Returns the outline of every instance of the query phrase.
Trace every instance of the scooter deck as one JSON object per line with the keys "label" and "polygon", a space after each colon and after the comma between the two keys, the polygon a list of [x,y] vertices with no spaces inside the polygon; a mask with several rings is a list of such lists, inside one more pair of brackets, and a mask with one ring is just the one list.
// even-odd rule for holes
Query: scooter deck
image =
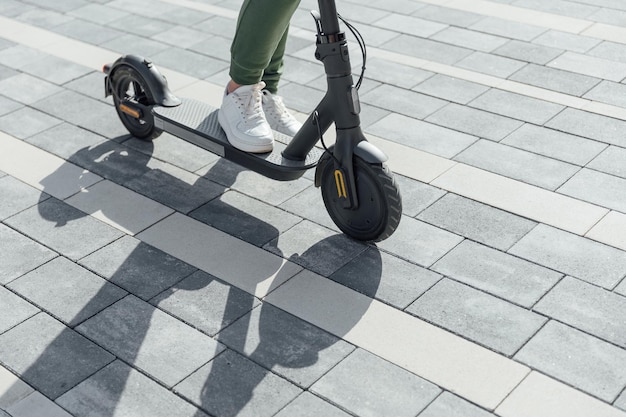
{"label": "scooter deck", "polygon": [[273,179],[285,181],[299,178],[307,170],[316,166],[323,152],[314,147],[304,161],[297,161],[284,158],[281,153],[292,138],[274,131],[275,144],[272,152],[260,154],[247,153],[234,148],[228,141],[218,121],[218,109],[207,104],[193,99],[183,99],[182,104],[175,107],[167,107],[155,106],[152,111],[155,119],[155,127],[236,163]]}

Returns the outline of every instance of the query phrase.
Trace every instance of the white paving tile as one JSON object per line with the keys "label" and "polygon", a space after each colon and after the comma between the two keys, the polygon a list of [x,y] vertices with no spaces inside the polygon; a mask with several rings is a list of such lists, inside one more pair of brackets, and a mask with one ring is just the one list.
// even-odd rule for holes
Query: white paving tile
{"label": "white paving tile", "polygon": [[620,213],[615,211],[611,211],[590,230],[585,236],[589,238],[615,247],[621,249],[626,250],[626,214]]}
{"label": "white paving tile", "polygon": [[176,213],[137,235],[137,238],[225,281],[261,298],[270,291],[283,283],[301,270],[299,266],[264,250],[181,214]]}
{"label": "white paving tile", "polygon": [[318,326],[342,338],[486,408],[494,409],[528,373],[528,368],[518,363],[427,323],[415,317],[372,299],[309,271],[304,271],[267,296],[265,301]]}
{"label": "white paving tile", "polygon": [[625,417],[626,413],[601,401],[552,379],[537,372],[533,371],[511,394],[496,410],[496,414],[503,417],[535,417],[539,416],[560,417]]}
{"label": "white paving tile", "polygon": [[616,62],[600,58],[588,56],[583,54],[567,51],[546,65],[546,66],[586,75],[613,81],[619,82],[626,77],[626,64]]}
{"label": "white paving tile", "polygon": [[540,222],[582,235],[597,223],[609,211],[603,208],[511,179],[462,164],[458,164],[431,183],[432,185]]}
{"label": "white paving tile", "polygon": [[143,230],[171,214],[174,210],[115,183],[105,180],[85,189],[69,198],[65,202],[96,218],[113,226],[126,233],[133,235]]}
{"label": "white paving tile", "polygon": [[623,44],[626,43],[626,28],[600,23],[595,23],[587,29],[581,33],[581,35]]}
{"label": "white paving tile", "polygon": [[29,395],[35,390],[5,368],[0,365],[0,410],[5,409],[27,397]]}
{"label": "white paving tile", "polygon": [[0,131],[0,170],[1,170],[22,181],[59,199],[64,199],[101,180],[102,178],[62,159],[29,144],[4,133]]}

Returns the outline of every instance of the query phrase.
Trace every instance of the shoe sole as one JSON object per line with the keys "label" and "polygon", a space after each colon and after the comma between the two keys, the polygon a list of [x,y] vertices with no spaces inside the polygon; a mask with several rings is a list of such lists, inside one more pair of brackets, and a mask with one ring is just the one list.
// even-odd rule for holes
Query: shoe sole
{"label": "shoe sole", "polygon": [[[267,153],[273,151],[273,143],[268,144],[254,145],[238,141],[236,137],[232,132],[229,127],[228,123],[225,122],[221,119],[223,118],[222,113],[218,111],[218,121],[220,125],[224,131],[229,142],[232,146],[242,151],[252,153]],[[232,138],[236,138],[233,142]]]}

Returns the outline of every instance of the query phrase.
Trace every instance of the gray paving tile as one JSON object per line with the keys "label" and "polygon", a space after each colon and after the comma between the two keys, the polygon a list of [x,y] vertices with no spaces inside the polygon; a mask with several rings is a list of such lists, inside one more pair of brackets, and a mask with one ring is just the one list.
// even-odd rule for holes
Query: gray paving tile
{"label": "gray paving tile", "polygon": [[610,289],[614,288],[626,274],[626,254],[622,251],[590,240],[580,236],[565,232],[543,224],[539,225],[512,247],[510,253],[583,280]]}
{"label": "gray paving tile", "polygon": [[303,388],[307,388],[334,367],[352,351],[354,347],[338,338],[312,325],[269,304],[263,304],[219,333],[218,340],[253,361]]}
{"label": "gray paving tile", "polygon": [[436,97],[446,100],[462,104],[466,104],[488,90],[488,87],[471,82],[439,74],[437,74],[430,78],[413,87],[413,90]]}
{"label": "gray paving tile", "polygon": [[610,25],[626,27],[626,12],[613,9],[614,8],[609,9],[608,7],[602,7],[589,16],[589,20],[605,23]]}
{"label": "gray paving tile", "polygon": [[530,25],[492,17],[487,17],[468,27],[469,29],[500,36],[508,38],[516,39],[525,41],[529,41],[543,33],[546,29],[539,27]]}
{"label": "gray paving tile", "polygon": [[417,68],[373,57],[374,58],[368,58],[366,76],[371,79],[402,88],[410,88],[432,76],[432,72],[427,71]]}
{"label": "gray paving tile", "polygon": [[197,271],[177,284],[172,288],[160,294],[151,300],[151,303],[196,328],[212,336],[238,319],[249,312],[253,308],[259,304],[258,300],[250,294],[223,282],[203,271]]}
{"label": "gray paving tile", "polygon": [[626,150],[623,148],[615,146],[609,146],[587,165],[588,168],[603,172],[611,175],[626,179],[626,167],[623,166],[623,162],[626,157]]}
{"label": "gray paving tile", "polygon": [[163,32],[175,26],[173,23],[170,23],[160,20],[151,19],[145,16],[134,14],[130,14],[107,23],[107,26],[111,27],[124,32],[132,33],[139,36],[148,37],[155,35],[155,34]]}
{"label": "gray paving tile", "polygon": [[264,246],[265,249],[319,274],[325,276],[329,276],[367,248],[366,244],[351,239],[343,234],[339,234],[305,220],[301,222]]}
{"label": "gray paving tile", "polygon": [[195,9],[183,7],[172,7],[172,10],[162,11],[159,15],[155,16],[159,19],[178,24],[179,25],[189,25],[197,23],[205,20],[213,16],[212,14],[206,13]]}
{"label": "gray paving tile", "polygon": [[107,307],[126,295],[125,291],[108,283],[95,275],[63,257],[57,258],[8,284],[7,287],[27,299],[67,325],[73,327]]}
{"label": "gray paving tile", "polygon": [[[211,35],[205,32],[193,29],[186,26],[175,26],[165,31],[154,34],[151,39],[176,47],[188,49],[190,46],[209,38]],[[191,22],[187,22],[188,25]]]}
{"label": "gray paving tile", "polygon": [[0,63],[10,68],[19,69],[35,62],[47,56],[44,52],[22,45],[16,45],[4,49],[0,49]]}
{"label": "gray paving tile", "polygon": [[299,85],[295,83],[290,83],[280,87],[280,93],[289,109],[291,109],[308,114],[312,112],[320,101],[324,98],[324,91],[308,86]]}
{"label": "gray paving tile", "polygon": [[75,9],[82,7],[88,3],[84,0],[62,0],[51,3],[45,0],[30,0],[29,2],[42,8],[55,10],[61,12],[69,12]]}
{"label": "gray paving tile", "polygon": [[26,210],[15,216],[8,219],[5,223],[45,245],[73,260],[79,259],[120,237],[123,233],[54,198],[49,198],[37,206]]}
{"label": "gray paving tile", "polygon": [[626,348],[626,335],[623,330],[626,325],[626,298],[570,277],[566,277],[535,306],[535,310],[550,317],[622,347]]}
{"label": "gray paving tile", "polygon": [[420,214],[417,218],[441,228],[492,247],[502,250],[507,250],[534,227],[536,223],[499,209],[453,194],[447,194]]}
{"label": "gray paving tile", "polygon": [[156,65],[175,70],[197,78],[203,79],[227,68],[229,63],[223,60],[219,60],[190,51],[173,47],[155,54],[151,58]]}
{"label": "gray paving tile", "polygon": [[521,126],[522,122],[501,115],[451,103],[426,119],[426,121],[458,130],[477,136],[496,141],[499,141]]}
{"label": "gray paving tile", "polygon": [[17,373],[20,378],[51,399],[55,399],[112,361],[114,357],[100,347],[44,313],[39,313],[0,336],[0,358],[5,365]]}
{"label": "gray paving tile", "polygon": [[392,12],[397,12],[398,10],[402,10],[406,13],[409,14],[414,12],[425,6],[423,3],[417,2],[410,0],[373,0],[368,3],[369,6],[385,10]]}
{"label": "gray paving tile", "polygon": [[285,56],[284,59],[285,71],[281,77],[281,86],[288,82],[292,82],[305,85],[310,83],[317,79],[324,71],[320,63],[289,56]]}
{"label": "gray paving tile", "polygon": [[[203,40],[203,41],[195,43],[189,46],[188,49],[216,59],[223,59],[230,56],[230,50],[231,40],[217,35],[210,35],[210,37]],[[291,45],[303,40],[295,38]],[[293,52],[286,50],[286,57],[290,56],[289,54]],[[306,46],[310,45],[307,41]]]}
{"label": "gray paving tile", "polygon": [[280,209],[244,195],[235,191],[227,191],[219,197],[191,212],[190,216],[225,232],[255,245],[261,246],[278,237],[280,233],[286,231],[300,222],[301,218],[290,214]]}
{"label": "gray paving tile", "polygon": [[626,45],[607,41],[604,41],[592,49],[587,52],[587,54],[593,56],[617,62],[626,63]]}
{"label": "gray paving tile", "polygon": [[64,84],[65,88],[103,102],[112,107],[113,102],[111,97],[105,98],[104,95],[104,73],[94,71],[84,76]]}
{"label": "gray paving tile", "polygon": [[401,35],[389,42],[380,46],[384,49],[416,57],[446,64],[453,64],[471,54],[471,50],[426,39],[419,38],[407,35]]}
{"label": "gray paving tile", "polygon": [[22,107],[12,112],[0,117],[0,129],[9,134],[15,137],[22,139],[29,137],[61,123],[62,120],[48,115],[42,112],[29,107]]}
{"label": "gray paving tile", "polygon": [[398,308],[403,309],[421,295],[439,280],[441,276],[428,270],[383,252],[375,248],[370,248],[330,276],[329,278],[339,283],[366,295],[371,298],[375,298]]}
{"label": "gray paving tile", "polygon": [[562,112],[546,124],[546,126],[569,133],[599,141],[605,143],[626,147],[626,139],[621,133],[626,126],[626,122],[606,116],[590,113],[575,109],[567,108]]}
{"label": "gray paving tile", "polygon": [[403,216],[399,227],[391,237],[384,241],[379,243],[377,247],[410,261],[426,267],[430,266],[462,241],[462,237],[415,219],[410,218]]}
{"label": "gray paving tile", "polygon": [[18,71],[3,65],[0,65],[0,80],[4,80],[19,75],[17,74],[21,74]]}
{"label": "gray paving tile", "polygon": [[574,329],[554,321],[550,321],[515,357],[515,359],[586,392],[598,397],[608,402],[612,402],[621,392],[626,383],[626,351]]}
{"label": "gray paving tile", "polygon": [[447,25],[439,23],[404,14],[393,13],[378,20],[374,23],[377,26],[398,32],[412,35],[418,37],[426,38],[447,28]]}
{"label": "gray paving tile", "polygon": [[223,350],[223,346],[212,339],[178,320],[133,296],[129,295],[78,326],[76,330],[114,354],[119,358],[133,365],[169,387],[174,386]]}
{"label": "gray paving tile", "polygon": [[533,306],[563,275],[541,266],[479,244],[466,240],[437,262],[432,268],[435,271],[471,286],[527,308]]}
{"label": "gray paving tile", "polygon": [[457,161],[527,183],[551,190],[555,190],[578,172],[581,167],[564,162],[487,140],[481,139],[453,158]]}
{"label": "gray paving tile", "polygon": [[456,63],[456,66],[478,72],[502,78],[506,78],[517,71],[524,67],[527,63],[516,60],[483,52],[474,52],[474,53]]}
{"label": "gray paving tile", "polygon": [[48,29],[61,24],[66,23],[74,19],[75,18],[52,10],[36,9],[32,9],[19,15],[16,20],[46,29]]}
{"label": "gray paving tile", "polygon": [[132,54],[145,57],[150,57],[171,47],[170,45],[154,40],[148,39],[144,37],[133,34],[124,34],[106,42],[101,45],[104,48],[120,53],[121,55]]}
{"label": "gray paving tile", "polygon": [[434,115],[429,118],[427,122],[422,121],[398,114],[392,113],[365,129],[366,132],[410,147],[438,155],[447,158],[454,156],[474,142],[477,138],[473,136],[444,127],[433,124],[442,121],[439,117]]}
{"label": "gray paving tile", "polygon": [[622,280],[621,284],[620,284],[615,288],[615,292],[622,295],[626,296],[626,280]]}
{"label": "gray paving tile", "polygon": [[[197,23],[193,25],[193,28],[209,33],[227,38],[227,39],[232,40],[236,29],[236,24],[234,20],[227,17],[221,16],[214,16],[204,20]],[[310,24],[310,15],[308,18]],[[293,25],[293,19],[292,22]]]}
{"label": "gray paving tile", "polygon": [[312,185],[283,203],[278,207],[297,216],[308,220],[335,231],[339,232],[339,230],[330,217],[326,209],[322,198],[320,189]]}
{"label": "gray paving tile", "polygon": [[31,137],[26,139],[27,142],[65,159],[73,158],[78,161],[77,155],[88,153],[87,149],[93,149],[100,145],[104,145],[105,142],[109,142],[106,138],[79,127],[73,125],[68,123],[62,123],[53,127]]}
{"label": "gray paving tile", "polygon": [[0,220],[5,219],[35,205],[39,202],[45,200],[48,196],[33,188],[10,176],[5,176],[0,179],[0,195],[2,195],[2,199],[0,202]]}
{"label": "gray paving tile", "polygon": [[212,415],[227,416],[258,417],[272,416],[288,404],[303,391],[293,384],[231,350],[227,350],[175,387],[175,391],[199,407]]}
{"label": "gray paving tile", "polygon": [[189,417],[208,417],[190,404],[139,372],[120,361],[116,360],[74,388],[57,399],[57,403],[77,417],[84,417],[92,415],[130,417],[139,413],[156,417],[168,417],[172,416]]}
{"label": "gray paving tile", "polygon": [[22,298],[1,286],[0,288],[0,334],[3,333],[31,317],[40,311],[39,309]]}
{"label": "gray paving tile", "polygon": [[425,183],[420,182],[404,176],[395,174],[394,177],[401,191],[403,204],[403,214],[413,217],[420,213],[444,195],[447,193],[440,189]]}
{"label": "gray paving tile", "polygon": [[599,84],[584,95],[584,97],[592,100],[615,105],[621,107],[626,107],[626,99],[623,98],[626,93],[626,85],[605,80]]}
{"label": "gray paving tile", "polygon": [[539,0],[517,0],[512,3],[513,5],[526,8],[567,16],[579,18],[586,18],[598,10],[598,7],[592,6],[593,2],[587,2],[588,4],[579,3],[570,1],[554,0],[547,2]]}
{"label": "gray paving tile", "polygon": [[607,146],[599,142],[547,128],[530,124],[525,124],[500,142],[500,143],[512,146],[555,159],[581,166],[585,165],[604,150]]}
{"label": "gray paving tile", "polygon": [[444,278],[405,310],[419,317],[508,356],[515,354],[541,327],[547,320],[541,316],[502,300],[451,280]]}
{"label": "gray paving tile", "polygon": [[347,413],[316,396],[307,391],[305,391],[293,401],[274,416],[279,417],[316,417],[322,415],[326,417],[350,417]]}
{"label": "gray paving tile", "polygon": [[[314,384],[311,390],[348,411],[364,417],[386,415],[391,415],[399,417],[408,416],[414,416],[426,407],[440,392],[439,388],[423,379],[364,350],[358,349],[331,371]],[[374,391],[378,395],[371,395]]]}
{"label": "gray paving tile", "polygon": [[529,122],[542,125],[563,110],[563,106],[530,97],[495,89],[492,89],[471,102],[470,106],[502,115]]}
{"label": "gray paving tile", "polygon": [[9,17],[13,17],[25,12],[33,8],[33,6],[26,4],[20,3],[16,1],[4,1],[0,6],[0,14]]}
{"label": "gray paving tile", "polygon": [[452,25],[452,26],[465,27],[469,26],[477,22],[484,17],[475,13],[433,5],[429,5],[423,7],[414,12],[413,15],[426,19]]}
{"label": "gray paving tile", "polygon": [[120,31],[97,24],[80,19],[75,19],[51,28],[55,32],[68,37],[72,38],[95,45],[100,45],[122,35]]}
{"label": "gray paving tile", "polygon": [[558,190],[558,192],[567,195],[581,199],[602,206],[618,210],[622,212],[626,211],[626,202],[622,197],[621,193],[626,183],[626,179],[617,177],[585,168],[584,168],[574,176]]}
{"label": "gray paving tile", "polygon": [[531,85],[556,91],[575,96],[582,96],[600,82],[600,79],[559,69],[551,68],[540,65],[530,64],[513,74],[509,79]]}
{"label": "gray paving tile", "polygon": [[511,40],[491,53],[518,60],[537,64],[544,65],[551,61],[560,55],[564,50],[517,40]]}
{"label": "gray paving tile", "polygon": [[467,401],[448,392],[443,392],[439,397],[420,414],[419,417],[487,417],[492,416],[492,414]]}
{"label": "gray paving tile", "polygon": [[602,41],[597,39],[574,34],[562,32],[554,30],[549,30],[544,33],[533,40],[533,43],[555,48],[567,50],[575,52],[584,53],[588,51],[599,44]]}
{"label": "gray paving tile", "polygon": [[24,105],[8,98],[1,96],[0,97],[0,116],[6,115],[14,111],[23,107],[24,107]]}
{"label": "gray paving tile", "polygon": [[101,25],[106,24],[124,17],[129,14],[119,9],[117,9],[99,4],[89,4],[75,9],[69,12],[68,15],[96,23]]}
{"label": "gray paving tile", "polygon": [[483,52],[489,52],[506,43],[509,39],[465,29],[453,26],[444,29],[431,36],[430,39],[431,39]]}
{"label": "gray paving tile", "polygon": [[32,76],[28,74],[21,73],[21,74],[0,81],[0,94],[25,104],[31,104],[42,99],[61,91],[61,88],[51,83]]}
{"label": "gray paving tile", "polygon": [[3,224],[0,224],[0,284],[6,284],[20,276],[32,270],[54,258],[58,255],[51,250],[37,243]]}
{"label": "gray paving tile", "polygon": [[616,407],[622,410],[626,411],[626,391],[624,391],[620,397],[616,400],[614,404],[615,406]]}
{"label": "gray paving tile", "polygon": [[384,84],[379,87],[363,95],[361,99],[364,103],[368,103],[382,108],[414,118],[422,119],[433,113],[448,103],[446,101],[425,95],[412,91]]}
{"label": "gray paving tile", "polygon": [[48,81],[52,83],[60,85],[81,77],[94,71],[90,68],[59,58],[52,56],[47,56],[21,69],[22,71]]}
{"label": "gray paving tile", "polygon": [[144,300],[149,299],[169,288],[194,272],[195,268],[177,259],[130,236],[125,236],[80,260],[80,264],[93,271]]}

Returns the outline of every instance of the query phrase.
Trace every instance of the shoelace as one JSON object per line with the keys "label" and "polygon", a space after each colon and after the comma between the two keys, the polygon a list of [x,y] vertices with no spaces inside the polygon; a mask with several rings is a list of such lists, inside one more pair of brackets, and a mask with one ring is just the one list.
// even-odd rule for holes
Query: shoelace
{"label": "shoelace", "polygon": [[[263,118],[262,101],[262,95],[261,90],[262,86],[258,85],[255,85],[250,92],[247,97],[247,101],[244,105],[245,110],[243,114],[245,122],[258,120],[259,118]],[[243,101],[246,99],[241,95],[237,95],[238,101]]]}

